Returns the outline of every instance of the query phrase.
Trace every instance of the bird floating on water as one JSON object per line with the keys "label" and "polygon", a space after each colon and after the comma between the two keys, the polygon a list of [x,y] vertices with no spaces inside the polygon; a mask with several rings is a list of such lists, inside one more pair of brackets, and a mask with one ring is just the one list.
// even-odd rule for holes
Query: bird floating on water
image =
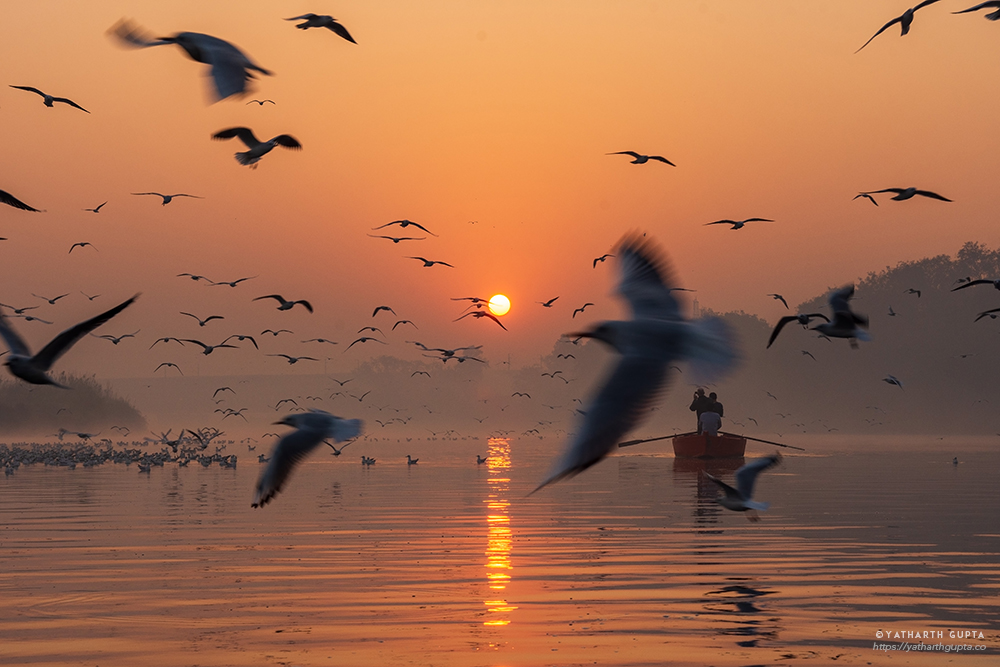
{"label": "bird floating on water", "polygon": [[33,87],[12,85],[9,87],[35,93],[43,97],[43,102],[45,106],[52,108],[55,102],[63,103],[88,113],[91,113],[68,98],[56,97],[43,92]]}
{"label": "bird floating on water", "polygon": [[313,410],[304,413],[290,414],[275,424],[292,426],[296,430],[282,437],[271,451],[270,461],[258,480],[251,507],[261,507],[273,498],[281,489],[294,467],[312,451],[326,440],[332,439],[336,443],[357,437],[362,433],[363,421],[356,419],[344,419],[321,410]]}
{"label": "bird floating on water", "polygon": [[605,321],[584,332],[565,334],[569,336],[594,338],[609,345],[620,355],[617,364],[601,385],[585,411],[578,433],[566,448],[551,473],[535,490],[562,479],[578,474],[606,457],[619,440],[647,416],[666,387],[669,366],[679,360],[689,360],[699,380],[711,380],[730,370],[738,360],[735,343],[727,325],[720,318],[684,319],[678,302],[669,287],[676,282],[663,251],[652,240],[631,232],[621,240],[615,253],[619,270],[618,293],[629,303],[633,319],[622,321]]}
{"label": "bird floating on water", "polygon": [[150,38],[137,26],[123,19],[107,31],[127,47],[142,48],[172,44],[180,46],[192,60],[209,65],[216,100],[221,100],[234,95],[239,96],[247,92],[249,81],[255,78],[253,71],[266,75],[273,74],[258,65],[233,44],[210,35],[192,32],[181,32],[169,37]]}
{"label": "bird floating on water", "polygon": [[1,310],[0,313],[0,335],[6,343],[10,351],[4,363],[13,375],[31,384],[47,384],[66,388],[50,378],[47,373],[53,364],[78,341],[96,328],[105,323],[130,305],[138,298],[138,294],[119,305],[64,331],[58,335],[36,354],[32,355],[26,343],[8,324]]}

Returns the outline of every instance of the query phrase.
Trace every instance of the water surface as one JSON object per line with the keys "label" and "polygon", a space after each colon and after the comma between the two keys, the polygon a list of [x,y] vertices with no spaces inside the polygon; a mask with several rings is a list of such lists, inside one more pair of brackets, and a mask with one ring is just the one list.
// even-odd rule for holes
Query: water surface
{"label": "water surface", "polygon": [[[663,444],[632,447],[577,477],[528,497],[562,443],[557,440],[358,442],[338,458],[319,452],[302,465],[273,503],[256,511],[249,506],[260,464],[241,444],[227,446],[242,459],[236,469],[168,464],[141,475],[133,464],[70,469],[27,465],[0,480],[0,665],[206,665],[735,665],[827,663],[848,664],[996,664],[1000,621],[1000,502],[995,485],[1000,455],[991,441],[908,442],[909,449],[843,438],[791,457],[761,477],[756,495],[773,506],[756,525],[716,504],[703,464],[672,459]],[[986,649],[965,654],[887,653],[872,650],[879,630],[944,632],[945,644],[977,643]],[[716,462],[706,470],[729,481],[739,462]],[[949,631],[983,632],[983,640],[949,640]],[[361,453],[379,459],[371,468],[360,465]],[[406,466],[407,453],[420,457],[419,465]],[[489,455],[488,464],[476,465],[476,454]]]}

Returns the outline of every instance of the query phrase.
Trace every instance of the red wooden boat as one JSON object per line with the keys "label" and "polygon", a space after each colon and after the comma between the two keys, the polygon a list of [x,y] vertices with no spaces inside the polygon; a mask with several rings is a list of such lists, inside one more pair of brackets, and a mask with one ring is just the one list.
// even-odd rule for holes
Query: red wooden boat
{"label": "red wooden boat", "polygon": [[676,458],[699,458],[706,459],[743,457],[747,440],[745,437],[729,434],[722,434],[715,436],[704,434],[682,434],[672,437],[674,453]]}

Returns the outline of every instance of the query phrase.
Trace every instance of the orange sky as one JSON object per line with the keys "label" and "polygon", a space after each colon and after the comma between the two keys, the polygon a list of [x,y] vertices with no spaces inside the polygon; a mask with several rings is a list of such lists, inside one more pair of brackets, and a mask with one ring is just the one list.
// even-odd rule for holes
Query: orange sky
{"label": "orange sky", "polygon": [[[146,376],[163,360],[198,367],[202,374],[286,372],[285,362],[244,349],[201,356],[195,348],[147,348],[159,336],[195,337],[215,344],[227,335],[283,327],[296,331],[294,339],[258,341],[266,353],[329,355],[331,368],[349,368],[371,354],[413,355],[406,338],[446,347],[483,343],[486,359],[526,363],[549,351],[557,335],[619,312],[611,262],[592,270],[591,263],[632,227],[647,230],[669,250],[681,285],[695,289],[703,307],[752,311],[772,320],[784,309],[765,294],[779,291],[793,304],[898,261],[956,251],[967,239],[998,246],[996,187],[1000,147],[994,128],[1000,58],[1000,27],[976,14],[950,15],[973,4],[948,0],[920,10],[906,38],[893,26],[857,55],[853,53],[881,26],[906,8],[907,2],[440,2],[294,3],[257,1],[234,3],[178,2],[6,3],[0,11],[0,61],[5,63],[0,109],[5,167],[0,188],[47,212],[0,211],[0,301],[17,306],[42,303],[30,293],[71,296],[31,312],[56,324],[14,322],[36,347],[64,328],[141,291],[142,300],[97,333],[142,332],[135,342],[82,341],[59,368],[108,376]],[[133,51],[121,48],[104,33],[125,16],[156,34],[201,31],[233,42],[276,76],[261,78],[254,96],[278,102],[261,108],[235,98],[208,105],[203,67],[172,46]],[[287,132],[303,142],[301,153],[277,148],[253,172],[232,159],[241,144],[210,141],[212,132],[246,124],[264,138]],[[453,322],[463,308],[448,298],[498,293],[512,297],[506,332],[486,320]],[[408,217],[440,235],[407,245],[369,238],[371,227]],[[914,185],[955,199],[871,203],[851,200],[858,191]],[[351,44],[324,30],[299,31],[282,18],[311,11],[336,15],[359,42]],[[317,313],[283,312],[251,298],[274,292],[312,301]],[[92,112],[43,107],[39,97],[6,86],[29,85],[74,100]],[[374,323],[386,330],[390,346],[357,346],[343,353],[359,328]],[[175,278],[182,271],[220,280],[259,275],[233,290]],[[630,165],[620,149],[663,155],[678,165]],[[387,333],[395,319],[371,310],[386,303],[421,329]],[[736,231],[704,222],[753,216],[777,220]],[[149,190],[203,195],[161,207],[157,198],[128,195]],[[227,317],[201,329],[180,310]],[[424,269],[407,254],[445,260],[456,267]],[[339,340],[338,348],[301,345],[312,336]],[[569,313],[587,300],[597,304],[574,322]],[[98,247],[66,252],[80,240]],[[100,215],[82,212],[108,199]],[[91,304],[78,291],[103,295]],[[536,305],[559,295],[553,309]]]}

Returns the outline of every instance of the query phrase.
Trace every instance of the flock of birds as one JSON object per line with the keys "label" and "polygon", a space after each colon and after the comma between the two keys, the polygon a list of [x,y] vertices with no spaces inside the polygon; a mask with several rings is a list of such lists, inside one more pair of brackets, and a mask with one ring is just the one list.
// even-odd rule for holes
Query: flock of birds
{"label": "flock of birds", "polygon": [[[618,360],[581,414],[579,429],[536,490],[581,472],[604,459],[659,401],[667,385],[668,372],[676,362],[687,361],[699,382],[707,383],[728,373],[738,360],[732,334],[720,318],[685,319],[674,293],[678,288],[662,249],[647,236],[630,232],[612,252],[593,259],[593,267],[614,257],[620,270],[617,294],[628,304],[632,319],[602,322],[566,336],[599,340],[617,353]],[[139,49],[165,45],[178,45],[191,60],[207,65],[216,100],[245,95],[254,77],[272,74],[231,42],[206,34],[183,31],[167,37],[153,37],[136,25],[123,19],[107,32],[123,46]],[[362,435],[362,421],[341,418],[320,409],[290,414],[277,423],[293,429],[277,441],[254,490],[253,507],[264,506],[281,490],[295,466],[323,443],[349,441]],[[62,386],[50,375],[53,366],[72,346],[136,302],[139,294],[59,334],[34,354],[0,307],[0,334],[9,349],[3,362],[13,376],[29,384]],[[853,347],[868,338],[868,318],[852,311],[853,284],[834,291],[829,297],[830,313],[801,313],[780,318],[767,343],[769,348],[787,325],[794,322],[813,329],[825,337],[847,339]],[[277,146],[299,151],[303,145],[291,134],[279,134],[262,142],[250,128],[239,126],[219,130],[210,136],[215,140],[239,139],[248,149],[234,155],[239,164],[253,168]],[[777,455],[752,461],[736,472],[736,488],[709,476],[726,493],[720,504],[735,511],[762,510],[767,506],[751,499],[757,475],[780,462]],[[358,44],[346,27],[330,16],[311,13],[285,19],[301,30],[324,28],[352,44]],[[485,362],[477,355],[482,346],[443,348],[407,340],[442,363]],[[260,350],[252,334],[232,334],[213,346],[196,338],[162,337],[155,342],[197,345],[205,356],[247,340]],[[878,207],[875,195],[892,194],[895,202],[921,197],[950,203],[950,199],[927,189],[892,187],[857,194]],[[884,24],[859,50],[897,23],[903,36],[909,32],[915,12],[940,0],[926,0]],[[479,297],[457,297],[472,303],[456,320],[487,318],[505,330],[503,322],[488,310],[488,301]],[[252,301],[274,300],[280,312],[300,307],[311,314],[314,306],[306,299],[286,299],[282,294],[265,294]],[[60,104],[91,113],[70,98],[53,96],[33,86],[10,86],[40,96],[46,108]],[[676,167],[667,157],[626,150],[607,154],[629,156],[631,164],[641,165],[656,162]],[[705,226],[726,225],[738,231],[750,223],[774,223],[773,218],[753,217],[710,221]],[[42,211],[0,189],[0,203],[28,212]],[[425,242],[426,236],[393,236],[385,232],[368,236],[395,244]],[[398,220],[373,228],[375,232],[396,226],[438,236],[424,226],[408,220]],[[163,207],[180,197],[202,198],[188,193],[137,192],[132,195],[161,197]],[[955,13],[994,9],[986,18],[1000,20],[1000,0],[993,0]],[[197,274],[183,273],[178,276],[234,288],[253,277],[215,283]],[[181,312],[202,327],[225,316]],[[455,267],[446,261],[408,255],[424,267]],[[385,341],[376,335],[361,335],[344,348]],[[273,353],[291,364],[318,359],[310,356]],[[1000,279],[969,280],[955,289],[990,283],[1000,291]],[[0,304],[27,321],[40,320],[24,312],[34,307],[14,308]],[[98,336],[117,345],[136,333]],[[411,320],[399,319],[390,331],[400,326],[417,327]],[[357,332],[383,335],[380,328],[368,326]],[[890,374],[884,381],[902,388],[902,382]],[[558,296],[536,303],[551,309]],[[573,312],[573,318],[595,304],[588,302]],[[372,317],[383,311],[394,312],[390,306],[377,306]],[[93,247],[89,242],[77,242],[68,249]],[[996,319],[999,308],[978,315]],[[107,202],[85,210],[99,214]],[[254,100],[246,104],[274,104],[274,100]],[[323,337],[308,342],[338,344]],[[51,299],[40,297],[54,305],[65,294]],[[780,294],[770,294],[774,298],[789,306]],[[283,330],[262,330],[277,337]],[[178,368],[172,361],[158,366]],[[243,415],[235,410],[225,416]]]}

